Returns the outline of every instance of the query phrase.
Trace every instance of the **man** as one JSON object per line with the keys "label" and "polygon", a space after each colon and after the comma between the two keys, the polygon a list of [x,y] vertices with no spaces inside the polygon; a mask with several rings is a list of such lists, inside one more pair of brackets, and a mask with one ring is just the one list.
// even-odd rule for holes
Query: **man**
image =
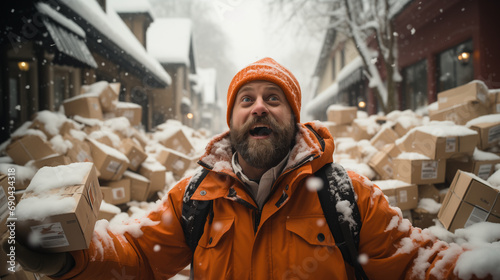
{"label": "man", "polygon": [[[334,143],[329,131],[318,122],[310,123],[311,129],[300,123],[300,111],[301,93],[299,85],[293,74],[270,58],[265,58],[246,67],[236,74],[229,87],[227,101],[227,120],[230,131],[217,136],[211,141],[199,162],[201,166],[193,176],[180,181],[148,216],[119,228],[112,228],[102,221],[98,223],[89,250],[53,255],[20,252],[17,257],[25,268],[50,274],[61,279],[168,279],[191,263],[194,279],[347,279],[353,276],[352,270],[346,265],[327,224],[316,192],[307,189],[307,181],[317,170],[333,161]],[[356,196],[362,223],[359,249],[364,270],[370,279],[439,279],[456,278],[455,263],[462,250],[437,240],[427,232],[411,226],[408,221],[403,219],[399,210],[390,207],[382,192],[364,177],[353,172],[349,173]],[[191,182],[199,184],[190,199],[201,201],[213,201],[213,205],[193,256],[184,236],[182,211],[187,185]],[[202,179],[202,170],[208,170]]]}

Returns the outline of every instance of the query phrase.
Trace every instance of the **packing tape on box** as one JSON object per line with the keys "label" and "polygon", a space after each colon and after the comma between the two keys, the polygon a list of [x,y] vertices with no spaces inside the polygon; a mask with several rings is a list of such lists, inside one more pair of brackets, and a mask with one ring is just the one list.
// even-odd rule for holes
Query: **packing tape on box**
{"label": "packing tape on box", "polygon": [[[485,215],[479,215],[478,213],[479,211],[472,211],[472,212],[468,220],[471,219],[472,216],[476,217],[475,221],[486,221],[486,220],[489,215],[493,215],[498,216],[499,213],[496,214],[492,213],[493,207],[497,202],[499,200],[500,192],[496,195],[491,207],[490,210],[486,210],[483,208],[477,205],[469,203],[470,202],[465,201],[453,191],[451,191],[452,195],[454,195],[462,202],[464,202],[474,207],[474,210],[477,208],[477,209],[482,211],[483,212],[487,214]],[[467,221],[465,227],[469,225]]]}

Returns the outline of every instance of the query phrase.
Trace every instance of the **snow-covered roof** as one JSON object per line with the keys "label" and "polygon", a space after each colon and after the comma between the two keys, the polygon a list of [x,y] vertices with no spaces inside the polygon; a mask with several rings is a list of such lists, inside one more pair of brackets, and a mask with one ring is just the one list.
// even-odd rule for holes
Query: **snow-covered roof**
{"label": "snow-covered roof", "polygon": [[120,13],[149,13],[153,18],[152,8],[150,2],[147,0],[107,0],[106,5],[107,5],[107,9],[111,8],[117,12]]}
{"label": "snow-covered roof", "polygon": [[212,68],[199,68],[198,67],[197,72],[200,78],[202,85],[203,99],[205,104],[215,104],[217,100],[216,97],[216,69]]}
{"label": "snow-covered roof", "polygon": [[69,19],[52,8],[47,4],[45,3],[40,2],[36,4],[36,6],[37,10],[42,13],[48,16],[55,21],[73,32],[83,38],[87,37],[86,36],[85,31],[73,21]]}
{"label": "snow-covered roof", "polygon": [[162,19],[157,19],[149,26],[147,33],[147,44],[148,52],[159,61],[166,64],[171,63],[178,63],[190,66],[190,50],[191,42],[192,24],[190,19],[184,18],[160,18]]}
{"label": "snow-covered roof", "polygon": [[162,81],[167,84],[171,84],[171,78],[159,63],[159,62],[149,55],[141,44],[113,9],[109,9],[107,14],[102,10],[98,3],[94,0],[61,0],[61,2],[79,15],[100,32],[106,36],[112,41],[135,59],[142,64]]}

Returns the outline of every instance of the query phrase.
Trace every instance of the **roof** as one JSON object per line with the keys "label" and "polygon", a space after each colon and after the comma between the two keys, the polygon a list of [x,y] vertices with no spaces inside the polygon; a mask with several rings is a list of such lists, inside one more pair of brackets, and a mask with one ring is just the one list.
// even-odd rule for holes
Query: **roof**
{"label": "roof", "polygon": [[148,29],[147,34],[147,44],[148,52],[162,64],[183,64],[190,67],[190,58],[192,35],[192,24],[190,19],[186,18],[161,18],[155,20]]}
{"label": "roof", "polygon": [[209,104],[215,104],[217,103],[216,82],[216,69],[214,68],[199,68],[198,67],[197,72],[200,78],[202,86],[203,97],[204,103]]}
{"label": "roof", "polygon": [[[144,67],[146,71],[151,73],[165,85],[171,84],[171,78],[168,74],[154,57],[147,53],[145,49],[113,9],[109,9],[106,14],[95,0],[60,0],[60,2],[69,8],[78,15],[102,35],[93,35],[96,37],[104,37],[108,39],[138,62],[140,66]],[[93,33],[86,32],[88,37]],[[80,26],[85,30],[87,26]]]}
{"label": "roof", "polygon": [[106,3],[107,9],[112,9],[119,13],[143,13],[148,14],[153,19],[154,19],[152,7],[148,0],[107,0]]}

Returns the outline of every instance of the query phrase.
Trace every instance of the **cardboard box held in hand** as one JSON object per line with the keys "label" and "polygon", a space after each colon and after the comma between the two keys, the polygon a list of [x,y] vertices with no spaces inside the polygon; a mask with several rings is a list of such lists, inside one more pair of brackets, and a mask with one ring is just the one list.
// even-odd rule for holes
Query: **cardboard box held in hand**
{"label": "cardboard box held in hand", "polygon": [[16,208],[17,224],[17,236],[18,241],[38,251],[53,252],[61,252],[85,249],[89,246],[102,199],[95,167],[93,163],[86,162],[84,163],[75,163],[54,167],[43,167],[35,175]]}

